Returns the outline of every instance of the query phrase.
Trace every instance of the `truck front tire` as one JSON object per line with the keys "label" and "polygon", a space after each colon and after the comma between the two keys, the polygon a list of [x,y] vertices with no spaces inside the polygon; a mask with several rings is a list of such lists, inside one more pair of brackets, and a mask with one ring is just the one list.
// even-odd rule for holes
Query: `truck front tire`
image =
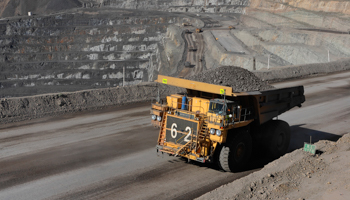
{"label": "truck front tire", "polygon": [[252,150],[252,140],[250,135],[248,131],[243,131],[239,132],[236,136],[232,138],[224,145],[220,151],[219,160],[219,165],[224,171],[229,172],[235,172],[243,170],[250,158]]}

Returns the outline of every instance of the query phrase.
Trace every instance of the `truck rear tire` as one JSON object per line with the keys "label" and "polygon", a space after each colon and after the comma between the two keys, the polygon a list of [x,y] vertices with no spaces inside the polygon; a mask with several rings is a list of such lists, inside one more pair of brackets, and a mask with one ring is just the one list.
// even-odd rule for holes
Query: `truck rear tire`
{"label": "truck rear tire", "polygon": [[269,157],[276,159],[284,155],[287,151],[289,146],[290,140],[290,127],[288,123],[284,121],[280,120],[273,120],[269,122],[268,122],[267,126],[266,133],[268,137],[264,145],[268,151],[267,154],[268,152]]}
{"label": "truck rear tire", "polygon": [[221,169],[227,172],[235,172],[240,171],[245,167],[249,160],[251,155],[252,149],[252,139],[248,131],[243,131],[239,133],[224,145],[223,146],[220,152],[219,159],[219,165]]}

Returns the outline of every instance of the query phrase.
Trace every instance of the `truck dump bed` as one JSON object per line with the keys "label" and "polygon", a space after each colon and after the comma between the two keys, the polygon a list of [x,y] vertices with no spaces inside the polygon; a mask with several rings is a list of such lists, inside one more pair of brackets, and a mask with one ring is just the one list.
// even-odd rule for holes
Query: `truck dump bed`
{"label": "truck dump bed", "polygon": [[305,101],[304,90],[303,86],[298,86],[294,87],[278,89],[274,89],[265,91],[261,91],[261,95],[258,95],[259,99],[259,113],[260,125],[271,119],[291,109],[296,106],[301,107],[301,104]]}

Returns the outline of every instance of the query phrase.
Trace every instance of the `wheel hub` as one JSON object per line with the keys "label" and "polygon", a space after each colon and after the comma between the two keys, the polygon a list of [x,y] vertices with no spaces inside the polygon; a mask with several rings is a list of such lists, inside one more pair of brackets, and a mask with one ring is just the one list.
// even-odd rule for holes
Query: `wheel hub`
{"label": "wheel hub", "polygon": [[235,150],[234,157],[236,161],[237,161],[241,160],[244,156],[245,152],[245,144],[243,143],[239,143],[236,148]]}
{"label": "wheel hub", "polygon": [[283,133],[281,133],[278,135],[277,144],[277,148],[282,148],[284,145],[283,146],[284,142],[284,137],[285,137]]}

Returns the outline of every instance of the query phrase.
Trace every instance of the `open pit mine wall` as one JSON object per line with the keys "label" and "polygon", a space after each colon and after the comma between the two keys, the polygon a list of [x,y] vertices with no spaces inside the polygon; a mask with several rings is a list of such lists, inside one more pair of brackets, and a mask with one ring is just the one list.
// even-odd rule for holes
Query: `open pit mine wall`
{"label": "open pit mine wall", "polygon": [[173,12],[190,12],[223,13],[242,13],[243,9],[249,4],[249,0],[145,0],[141,1],[131,0],[82,0],[82,6],[86,8],[99,7],[112,7],[130,9],[138,9],[159,10]]}
{"label": "open pit mine wall", "polygon": [[164,41],[169,25],[176,23],[181,24],[184,20],[197,24],[197,20],[177,15],[149,15],[144,16],[136,15],[123,16],[121,12],[120,17],[112,18],[106,15],[70,14],[60,14],[42,17],[27,17],[0,21],[0,97],[26,96],[51,92],[72,91],[95,88],[118,86],[123,85],[123,77],[127,86],[153,80],[153,75],[158,73],[160,66],[168,66],[169,61],[164,52]]}
{"label": "open pit mine wall", "polygon": [[289,26],[287,27],[314,29],[318,28],[335,30],[350,33],[350,22],[349,18],[350,12],[350,1],[334,0],[335,1],[322,0],[271,0],[267,1],[263,0],[250,0],[249,7],[245,7],[243,13],[245,14],[241,20],[255,27],[258,25],[263,27],[280,27]]}
{"label": "open pit mine wall", "polygon": [[79,0],[82,2],[82,6],[87,8],[96,7],[113,7],[131,9],[139,9],[160,10],[174,12],[192,12],[199,13],[197,12],[214,13],[241,13],[245,14],[246,12],[245,8],[257,8],[274,12],[293,12],[300,9],[310,11],[332,12],[337,13],[350,14],[350,5],[348,1],[336,0],[332,1],[324,0],[271,0],[268,1],[264,0],[137,0]]}
{"label": "open pit mine wall", "polygon": [[298,8],[299,8],[312,11],[331,12],[341,13],[346,14],[350,14],[350,5],[349,1],[337,0],[330,1],[328,0],[268,0],[270,1],[262,0],[250,0],[250,7],[253,8],[260,8],[273,11],[283,11],[290,10],[292,11]]}

